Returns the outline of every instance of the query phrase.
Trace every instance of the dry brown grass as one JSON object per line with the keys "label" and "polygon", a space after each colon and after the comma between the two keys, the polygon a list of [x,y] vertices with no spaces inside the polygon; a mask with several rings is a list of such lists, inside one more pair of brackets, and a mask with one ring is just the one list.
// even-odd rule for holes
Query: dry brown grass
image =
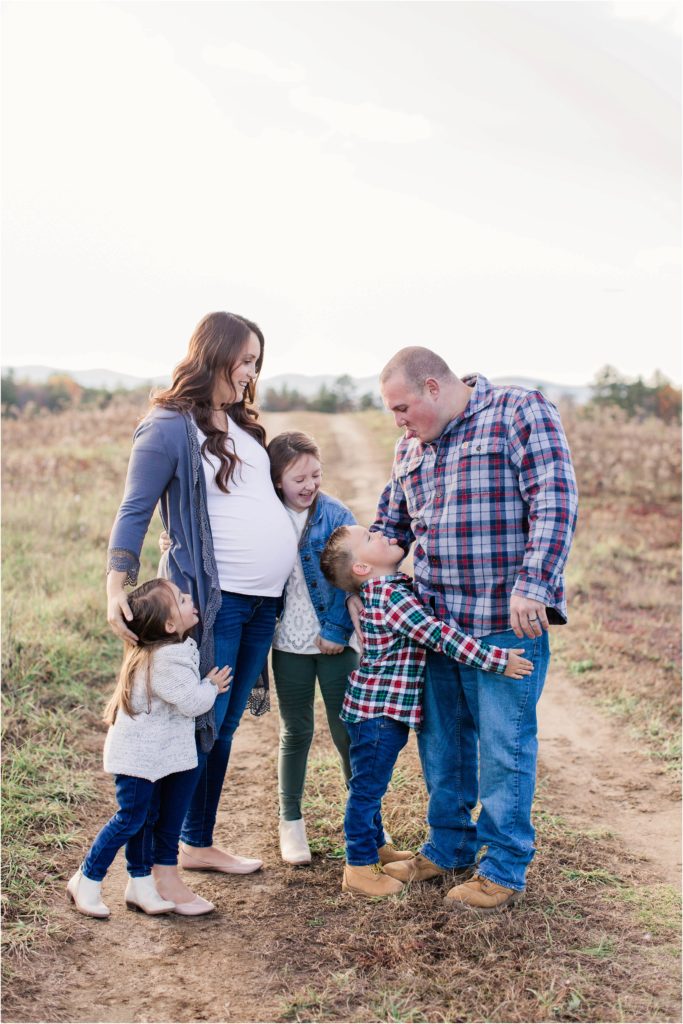
{"label": "dry brown grass", "polygon": [[[256,925],[282,997],[278,1020],[377,1021],[678,1021],[677,897],[667,886],[644,885],[642,865],[607,837],[575,831],[553,813],[552,793],[540,793],[536,808],[540,852],[531,869],[529,896],[516,912],[480,922],[445,913],[441,903],[443,884],[412,888],[397,901],[375,904],[342,897],[339,892],[342,792],[326,733],[317,736],[305,810],[317,853],[311,871],[286,870],[281,893],[265,905]],[[31,973],[20,952],[49,949],[56,958],[65,934],[52,932],[51,901],[59,897],[66,871],[100,813],[93,800],[92,778],[100,763],[101,733],[93,728],[120,652],[108,633],[104,616],[103,561],[109,527],[122,491],[131,433],[143,407],[121,401],[104,412],[83,411],[5,424],[5,619],[4,878],[13,991],[20,996]],[[555,650],[590,696],[610,704],[642,733],[650,750],[675,763],[674,739],[678,712],[678,635],[678,518],[680,439],[675,429],[565,412],[582,492],[581,520],[569,569],[571,628],[555,631]],[[413,742],[401,758],[387,802],[388,825],[399,843],[416,847],[423,834],[424,794]],[[316,433],[326,456],[329,489],[335,494],[335,473],[347,457],[329,421],[293,416],[290,421]],[[394,431],[389,416],[368,412],[358,417],[374,455],[389,468]],[[146,546],[146,572],[151,574],[156,558],[153,531]]]}
{"label": "dry brown grass", "polygon": [[652,419],[641,423],[627,420],[616,411],[602,410],[592,415],[566,409],[564,417],[577,471],[581,500],[579,526],[567,573],[571,632],[556,631],[555,655],[578,679],[585,690],[633,729],[653,755],[675,770],[680,766],[680,699],[681,639],[680,624],[681,428]]}

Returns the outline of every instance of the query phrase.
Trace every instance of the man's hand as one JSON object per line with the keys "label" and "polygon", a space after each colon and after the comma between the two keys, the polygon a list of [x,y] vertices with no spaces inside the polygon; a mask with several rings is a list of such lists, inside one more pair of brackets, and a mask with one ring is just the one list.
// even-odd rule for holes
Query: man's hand
{"label": "man's hand", "polygon": [[356,594],[347,596],[346,602],[348,611],[353,623],[356,636],[361,654],[363,653],[363,647],[362,636],[360,626],[360,617],[363,606],[360,598]]}
{"label": "man's hand", "polygon": [[171,546],[171,539],[168,533],[162,530],[160,534],[158,542],[161,554],[163,555]]}
{"label": "man's hand", "polygon": [[333,642],[325,639],[320,636],[317,636],[314,641],[315,644],[323,655],[336,655],[342,653],[344,650],[344,645]]}
{"label": "man's hand", "polygon": [[512,594],[510,601],[510,623],[515,635],[519,638],[525,636],[531,639],[541,636],[543,630],[547,630],[549,626],[545,605],[532,599]]}

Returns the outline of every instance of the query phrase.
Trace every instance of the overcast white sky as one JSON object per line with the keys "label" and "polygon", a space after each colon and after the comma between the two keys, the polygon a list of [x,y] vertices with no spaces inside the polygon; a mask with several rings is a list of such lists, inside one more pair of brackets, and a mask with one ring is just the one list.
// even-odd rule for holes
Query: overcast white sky
{"label": "overcast white sky", "polygon": [[195,323],[210,310],[227,309],[258,320],[267,336],[266,377],[282,372],[373,374],[403,344],[425,344],[444,354],[459,374],[476,368],[490,376],[522,375],[574,384],[586,383],[608,361],[631,375],[661,369],[680,382],[680,6],[669,2],[238,3],[226,2],[5,2],[3,6],[4,178],[3,365],[42,363],[75,369],[100,366],[144,376],[165,373],[181,358]]}

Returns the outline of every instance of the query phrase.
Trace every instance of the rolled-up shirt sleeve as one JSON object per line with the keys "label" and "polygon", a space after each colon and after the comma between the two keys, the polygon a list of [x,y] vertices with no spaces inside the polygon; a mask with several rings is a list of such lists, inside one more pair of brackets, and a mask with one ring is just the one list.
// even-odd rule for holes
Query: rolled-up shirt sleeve
{"label": "rolled-up shirt sleeve", "polygon": [[547,604],[551,604],[552,596],[565,567],[577,521],[578,492],[568,444],[556,408],[538,392],[530,392],[519,405],[512,422],[508,440],[511,461],[518,474],[520,492],[528,508],[528,535],[522,567],[515,582],[512,593]]}
{"label": "rolled-up shirt sleeve", "polygon": [[371,531],[380,531],[387,537],[396,541],[407,554],[415,538],[413,533],[410,516],[400,480],[393,473],[391,478],[385,487],[378,504],[375,521],[370,528]]}

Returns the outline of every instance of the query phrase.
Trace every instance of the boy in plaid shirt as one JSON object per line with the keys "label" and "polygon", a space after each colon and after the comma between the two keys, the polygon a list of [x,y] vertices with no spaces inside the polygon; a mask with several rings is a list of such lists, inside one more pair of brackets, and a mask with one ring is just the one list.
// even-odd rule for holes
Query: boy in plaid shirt
{"label": "boy in plaid shirt", "polygon": [[382,864],[410,856],[387,848],[381,816],[381,804],[399,754],[408,739],[410,728],[419,729],[421,718],[421,694],[427,648],[442,653],[463,664],[518,679],[532,672],[532,663],[519,655],[521,651],[490,646],[435,618],[414,594],[412,578],[396,570],[405,552],[378,531],[372,532],[360,526],[341,526],[332,533],[321,557],[321,570],[333,585],[359,594],[363,604],[360,623],[364,651],[358,668],[350,674],[341,715],[351,736],[350,758],[352,771],[345,817],[346,857],[342,890],[372,896],[387,896],[402,890],[402,882],[383,873]]}

